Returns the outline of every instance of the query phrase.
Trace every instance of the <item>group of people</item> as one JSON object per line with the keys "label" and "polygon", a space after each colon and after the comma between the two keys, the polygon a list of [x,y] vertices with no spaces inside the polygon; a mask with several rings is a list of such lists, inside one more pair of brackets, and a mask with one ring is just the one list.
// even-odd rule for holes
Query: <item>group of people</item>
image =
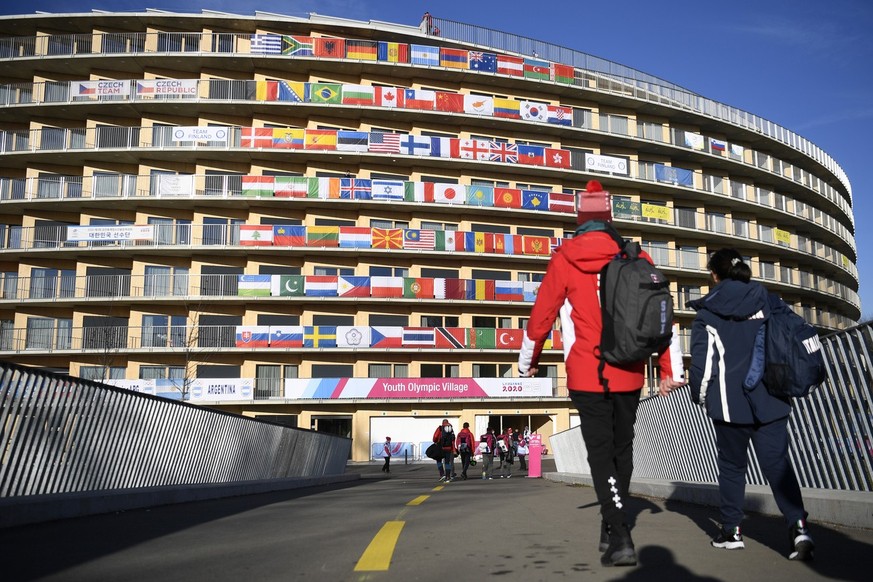
{"label": "group of people", "polygon": [[[489,426],[486,432],[476,439],[470,430],[468,422],[464,422],[461,430],[456,436],[452,426],[448,419],[444,419],[436,429],[432,440],[442,449],[442,457],[436,460],[440,482],[450,482],[458,479],[467,480],[469,467],[476,455],[482,455],[482,470],[481,479],[511,478],[514,463],[518,458],[520,470],[527,471],[526,458],[528,454],[530,432],[527,426],[522,433],[509,427],[502,433],[496,435],[494,427]],[[460,459],[461,469],[460,477],[455,470],[455,457]],[[492,469],[496,460],[497,466]]]}
{"label": "group of people", "polygon": [[[604,193],[607,201],[593,216],[577,203],[577,228],[574,236],[553,252],[527,325],[517,367],[521,376],[535,376],[546,339],[550,336],[556,318],[560,315],[569,395],[579,414],[581,431],[587,450],[591,476],[601,513],[600,540],[601,564],[608,566],[630,566],[638,563],[625,511],[633,468],[634,425],[644,380],[645,362],[621,366],[602,362],[598,355],[603,326],[599,289],[601,269],[619,253],[619,236],[612,225],[608,195],[597,180],[588,182],[586,193]],[[751,270],[737,250],[726,248],[712,254],[707,265],[713,284],[708,295],[688,304],[698,312],[691,331],[691,363],[688,379],[692,401],[703,407],[715,426],[721,525],[711,542],[712,547],[733,550],[745,547],[741,529],[749,441],[753,442],[762,469],[786,522],[789,542],[788,559],[812,560],[814,548],[798,483],[789,459],[787,426],[791,402],[771,395],[760,380],[749,387],[745,381],[755,353],[758,333],[769,316],[771,305],[784,304],[751,279]],[[659,394],[664,397],[685,384],[685,378],[674,379],[670,350],[666,346],[658,352]]]}

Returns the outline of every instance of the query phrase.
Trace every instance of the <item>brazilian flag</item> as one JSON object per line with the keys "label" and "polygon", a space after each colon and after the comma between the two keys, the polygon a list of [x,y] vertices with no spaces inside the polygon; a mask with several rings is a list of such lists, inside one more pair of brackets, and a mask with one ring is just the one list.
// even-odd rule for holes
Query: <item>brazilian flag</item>
{"label": "brazilian flag", "polygon": [[330,83],[311,83],[310,90],[310,103],[316,103],[341,104],[341,95],[342,85]]}

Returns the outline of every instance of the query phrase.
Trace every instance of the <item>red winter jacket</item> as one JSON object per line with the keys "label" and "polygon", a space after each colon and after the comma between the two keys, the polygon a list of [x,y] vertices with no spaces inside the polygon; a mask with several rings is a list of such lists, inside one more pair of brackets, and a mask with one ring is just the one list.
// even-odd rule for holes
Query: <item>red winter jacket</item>
{"label": "red winter jacket", "polygon": [[[599,299],[599,274],[604,265],[616,255],[619,247],[609,234],[601,231],[591,231],[564,242],[552,256],[529,319],[519,358],[519,373],[526,374],[529,368],[537,366],[545,342],[553,327],[554,320],[560,315],[567,375],[568,390],[587,392],[602,392],[603,388],[598,377],[599,360],[594,350],[600,342],[602,321]],[[621,367],[606,364],[604,371],[610,391],[627,392],[639,389],[644,385],[644,361]],[[668,348],[659,354],[660,372],[662,379],[671,378],[673,372]],[[643,252],[642,256],[652,263],[650,256]]]}
{"label": "red winter jacket", "polygon": [[475,451],[475,440],[472,432],[467,428],[463,428],[458,434],[456,440],[456,448],[459,452],[461,449],[460,444],[465,441],[468,445],[468,452],[472,455]]}

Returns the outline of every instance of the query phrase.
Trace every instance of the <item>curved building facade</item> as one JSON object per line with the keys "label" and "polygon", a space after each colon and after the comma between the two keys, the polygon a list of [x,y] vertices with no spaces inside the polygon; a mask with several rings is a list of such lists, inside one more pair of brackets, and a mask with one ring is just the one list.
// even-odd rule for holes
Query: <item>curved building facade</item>
{"label": "curved building facade", "polygon": [[818,147],[786,128],[637,71],[549,43],[437,18],[414,26],[313,16],[146,13],[37,14],[0,19],[0,358],[289,424],[351,436],[354,460],[368,460],[390,434],[398,454],[416,457],[442,417],[468,423],[480,435],[487,425],[537,431],[545,438],[578,422],[568,400],[559,333],[548,347],[539,379],[513,378],[522,331],[551,253],[575,229],[574,195],[596,178],[612,193],[616,225],[625,236],[639,241],[671,280],[682,339],[694,315],[684,305],[708,291],[707,253],[732,245],[747,257],[755,276],[823,331],[847,328],[860,318],[851,185],[839,165]]}

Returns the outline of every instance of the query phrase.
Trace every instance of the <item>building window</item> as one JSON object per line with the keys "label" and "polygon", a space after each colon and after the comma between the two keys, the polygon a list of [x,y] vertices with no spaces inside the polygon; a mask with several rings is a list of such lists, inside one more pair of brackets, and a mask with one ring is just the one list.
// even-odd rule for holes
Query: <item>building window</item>
{"label": "building window", "polygon": [[600,113],[599,118],[599,130],[615,134],[627,135],[629,134],[628,125],[628,118],[624,116]]}
{"label": "building window", "polygon": [[674,207],[674,219],[678,227],[696,229],[697,227],[696,221],[697,213],[696,209],[683,207]]}
{"label": "building window", "polygon": [[726,216],[724,213],[708,212],[706,214],[706,229],[711,232],[723,233],[727,234],[726,223]]}
{"label": "building window", "polygon": [[421,327],[459,327],[459,316],[422,315],[420,321]]}
{"label": "building window", "polygon": [[368,378],[405,378],[409,377],[409,368],[408,364],[373,363],[368,365]]}
{"label": "building window", "polygon": [[679,268],[699,270],[701,268],[700,263],[700,254],[697,247],[693,246],[680,246],[678,250]]}
{"label": "building window", "polygon": [[749,220],[745,219],[735,218],[732,219],[734,235],[737,237],[748,238],[749,236]]}
{"label": "building window", "polygon": [[85,380],[95,381],[112,380],[121,380],[125,379],[126,373],[126,368],[115,366],[80,366],[79,371],[79,377]]}
{"label": "building window", "polygon": [[776,272],[776,266],[774,262],[766,261],[761,261],[760,264],[761,274],[761,278],[767,280],[775,280]]}
{"label": "building window", "polygon": [[746,185],[741,182],[735,180],[731,180],[730,184],[731,192],[731,197],[739,199],[745,199],[745,192]]}
{"label": "building window", "polygon": [[702,297],[701,286],[680,285],[678,291],[679,309],[683,310],[687,309],[688,302]]}
{"label": "building window", "polygon": [[420,378],[455,378],[460,376],[459,365],[455,364],[436,364],[422,363],[420,366]]}
{"label": "building window", "polygon": [[651,257],[655,265],[670,265],[668,243],[665,241],[643,241],[642,246]]}
{"label": "building window", "polygon": [[354,377],[354,365],[336,364],[312,364],[311,378],[349,378]]}
{"label": "building window", "polygon": [[182,267],[172,267],[149,265],[144,266],[144,279],[143,292],[146,297],[184,296],[188,294],[188,285],[189,269]]}
{"label": "building window", "polygon": [[637,137],[645,139],[663,142],[663,125],[659,123],[637,120]]}

